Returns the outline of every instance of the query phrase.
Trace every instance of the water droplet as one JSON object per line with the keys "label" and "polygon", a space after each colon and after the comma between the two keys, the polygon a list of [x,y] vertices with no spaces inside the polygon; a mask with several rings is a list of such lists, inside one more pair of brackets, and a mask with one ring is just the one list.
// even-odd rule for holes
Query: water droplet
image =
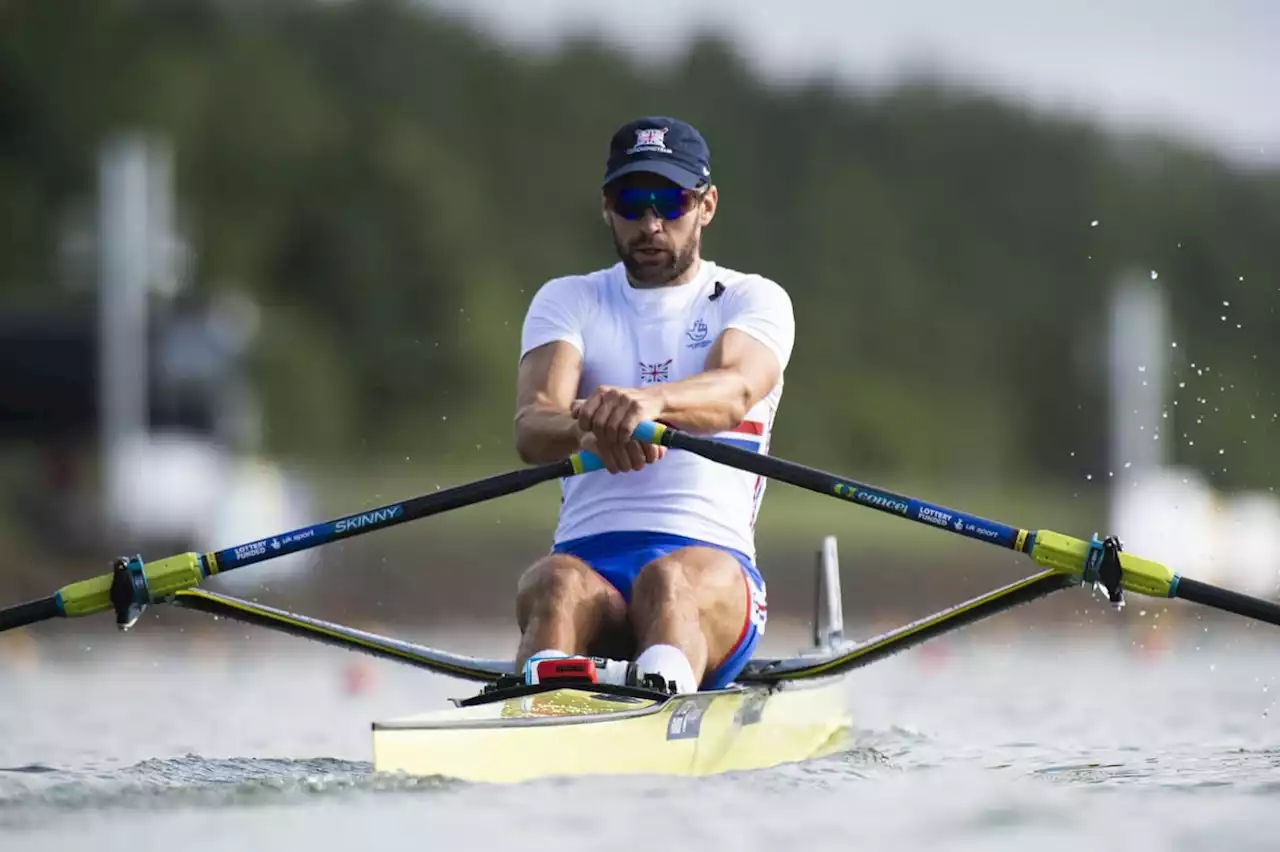
{"label": "water droplet", "polygon": [[1155,280],[1158,279],[1158,272],[1154,270],[1150,270],[1150,276],[1151,280]]}
{"label": "water droplet", "polygon": [[1143,373],[1147,370],[1145,365],[1139,365],[1138,368],[1138,372]]}
{"label": "water droplet", "polygon": [[1092,480],[1093,476],[1092,474],[1086,474],[1086,479],[1088,480]]}
{"label": "water droplet", "polygon": [[1173,348],[1177,348],[1178,345],[1176,341],[1175,341],[1171,343],[1171,347]]}
{"label": "water droplet", "polygon": [[1093,227],[1097,227],[1100,221],[1095,219],[1091,221],[1090,226]]}
{"label": "water droplet", "polygon": [[1225,300],[1222,302],[1223,306],[1229,306],[1230,304],[1231,303],[1227,300]]}
{"label": "water droplet", "polygon": [[1127,469],[1131,468],[1132,464],[1133,463],[1128,461],[1124,463],[1124,468]]}

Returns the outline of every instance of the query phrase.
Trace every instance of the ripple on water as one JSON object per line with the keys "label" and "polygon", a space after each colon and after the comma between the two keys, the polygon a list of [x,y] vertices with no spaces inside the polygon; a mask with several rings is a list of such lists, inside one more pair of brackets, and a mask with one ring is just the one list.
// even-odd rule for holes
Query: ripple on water
{"label": "ripple on water", "polygon": [[1228,789],[1234,792],[1268,793],[1280,789],[1272,777],[1280,764],[1280,750],[1274,748],[1252,749],[1237,748],[1208,750],[1188,747],[1163,749],[1160,754],[1125,760],[1044,766],[1033,771],[1032,775],[1053,781],[1078,785],[1141,785],[1190,792]]}
{"label": "ripple on water", "polygon": [[449,790],[461,784],[452,780],[372,772],[372,764],[328,758],[296,759],[246,758],[218,759],[189,755],[178,758],[145,760],[127,768],[106,772],[68,771],[38,764],[0,769],[0,824],[12,827],[35,824],[56,813],[114,809],[162,810],[195,807],[241,807],[311,801],[317,796],[336,796],[382,792],[429,792]]}

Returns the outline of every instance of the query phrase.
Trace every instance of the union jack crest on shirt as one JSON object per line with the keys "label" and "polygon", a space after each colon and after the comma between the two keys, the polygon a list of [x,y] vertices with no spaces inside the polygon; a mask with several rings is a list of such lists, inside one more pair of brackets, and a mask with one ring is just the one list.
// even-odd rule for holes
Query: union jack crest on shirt
{"label": "union jack crest on shirt", "polygon": [[664,362],[652,364],[640,362],[641,372],[641,380],[642,384],[651,384],[661,382],[665,382],[669,380],[669,369],[673,359],[669,359]]}

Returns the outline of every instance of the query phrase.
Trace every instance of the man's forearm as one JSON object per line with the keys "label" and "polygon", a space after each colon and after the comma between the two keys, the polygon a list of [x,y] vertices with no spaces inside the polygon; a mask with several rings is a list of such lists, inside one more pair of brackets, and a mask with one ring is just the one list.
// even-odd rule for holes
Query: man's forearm
{"label": "man's forearm", "polygon": [[675,382],[651,386],[652,391],[662,395],[662,421],[690,433],[712,434],[734,428],[745,419],[751,400],[751,389],[746,379],[736,370],[714,369]]}
{"label": "man's forearm", "polygon": [[568,457],[580,448],[581,434],[576,420],[569,412],[542,406],[529,406],[519,411],[515,420],[517,453],[526,464],[542,464],[556,461]]}

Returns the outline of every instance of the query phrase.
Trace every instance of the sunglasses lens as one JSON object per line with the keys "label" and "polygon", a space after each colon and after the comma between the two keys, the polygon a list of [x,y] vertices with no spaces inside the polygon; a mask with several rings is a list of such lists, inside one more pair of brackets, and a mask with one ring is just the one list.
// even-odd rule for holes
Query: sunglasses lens
{"label": "sunglasses lens", "polygon": [[692,208],[693,195],[687,191],[679,188],[645,189],[623,188],[616,192],[612,205],[614,211],[625,219],[632,220],[640,219],[648,209],[653,209],[659,218],[666,220],[675,220]]}

